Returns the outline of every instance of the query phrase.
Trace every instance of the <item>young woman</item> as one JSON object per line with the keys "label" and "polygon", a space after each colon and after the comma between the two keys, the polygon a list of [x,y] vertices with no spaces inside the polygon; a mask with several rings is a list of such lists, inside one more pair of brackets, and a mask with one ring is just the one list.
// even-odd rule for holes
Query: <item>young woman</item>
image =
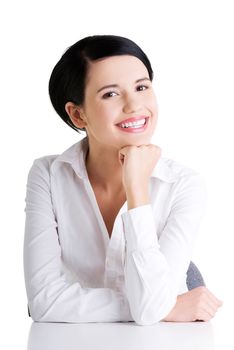
{"label": "young woman", "polygon": [[183,321],[210,320],[222,303],[205,286],[202,278],[191,259],[200,223],[204,214],[206,198],[206,192],[203,178],[197,172],[161,155],[160,147],[151,143],[151,139],[157,125],[158,113],[157,103],[152,84],[153,72],[148,58],[138,45],[123,36],[97,35],[84,38],[68,48],[52,71],[49,84],[49,92],[52,104],[60,117],[71,127],[77,131],[85,131],[86,136],[60,155],[45,156],[35,160],[28,175],[26,202],[26,216],[24,250],[24,267],[29,313],[36,322],[105,322],[134,321],[140,325],[150,325],[160,321]]}

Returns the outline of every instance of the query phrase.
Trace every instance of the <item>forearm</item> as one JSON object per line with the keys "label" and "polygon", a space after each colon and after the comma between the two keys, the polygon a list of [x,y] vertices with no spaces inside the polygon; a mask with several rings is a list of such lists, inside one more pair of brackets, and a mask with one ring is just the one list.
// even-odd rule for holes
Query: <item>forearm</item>
{"label": "forearm", "polygon": [[143,185],[132,187],[128,189],[127,188],[126,194],[128,209],[129,210],[135,208],[139,206],[145,205],[150,203],[149,192],[148,187],[148,183],[147,185]]}
{"label": "forearm", "polygon": [[160,252],[156,234],[157,233],[151,205],[149,204],[127,211],[122,214],[126,244],[126,251],[124,269],[126,293],[133,318],[138,324],[144,325],[148,325],[156,323],[169,314],[175,303],[175,292],[169,268],[164,256]]}

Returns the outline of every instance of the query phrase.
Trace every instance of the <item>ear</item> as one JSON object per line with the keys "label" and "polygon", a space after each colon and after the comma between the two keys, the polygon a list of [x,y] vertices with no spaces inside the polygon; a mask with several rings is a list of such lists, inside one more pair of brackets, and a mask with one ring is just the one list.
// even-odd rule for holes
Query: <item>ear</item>
{"label": "ear", "polygon": [[71,120],[74,125],[79,128],[84,128],[87,124],[84,119],[84,117],[83,113],[82,108],[78,106],[72,102],[67,102],[65,105],[65,109]]}

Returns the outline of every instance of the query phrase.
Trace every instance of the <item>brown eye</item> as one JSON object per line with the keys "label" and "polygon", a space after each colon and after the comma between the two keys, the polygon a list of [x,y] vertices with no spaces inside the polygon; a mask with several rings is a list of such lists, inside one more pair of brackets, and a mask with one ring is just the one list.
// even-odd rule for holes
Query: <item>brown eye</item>
{"label": "brown eye", "polygon": [[105,93],[102,98],[106,99],[113,96],[110,95],[112,94],[117,94],[113,91],[111,91],[106,93]]}
{"label": "brown eye", "polygon": [[141,88],[145,88],[140,90],[138,91],[143,91],[149,88],[147,87],[149,86],[144,85],[140,85],[136,87],[138,88],[136,89]]}

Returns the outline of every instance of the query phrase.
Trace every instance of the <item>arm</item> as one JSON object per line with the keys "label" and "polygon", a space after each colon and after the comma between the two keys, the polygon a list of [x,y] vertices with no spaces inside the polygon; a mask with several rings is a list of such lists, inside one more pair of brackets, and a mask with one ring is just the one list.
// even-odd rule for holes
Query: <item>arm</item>
{"label": "arm", "polygon": [[114,290],[107,288],[83,288],[78,281],[74,279],[64,264],[62,258],[62,252],[60,247],[56,220],[51,199],[49,167],[44,165],[38,160],[34,162],[28,176],[26,199],[26,206],[25,210],[26,214],[24,248],[24,265],[25,281],[28,300],[28,304],[31,316],[34,321],[45,322],[69,322],[73,323],[86,322],[104,322],[127,321],[132,320],[129,309],[128,303],[124,295]]}
{"label": "arm", "polygon": [[150,205],[148,187],[150,175],[153,169],[161,155],[161,148],[155,145],[150,144],[138,146],[126,146],[119,151],[119,159],[122,166],[122,181],[126,192],[128,204],[128,211],[122,215],[126,244],[125,272],[126,292],[129,302],[132,315],[137,324],[146,325],[153,324],[165,318],[176,304],[180,285],[186,274],[196,240],[199,225],[204,213],[206,198],[206,190],[204,181],[200,175],[195,173],[181,177],[174,187],[174,198],[167,221],[159,240],[157,230],[157,214]]}
{"label": "arm", "polygon": [[[173,204],[169,217],[159,240],[157,237],[157,231],[153,209],[147,199],[147,195],[146,190],[139,194],[139,190],[135,189],[128,192],[129,206],[129,210],[122,215],[127,248],[126,255],[125,271],[126,291],[129,302],[132,315],[134,319],[138,324],[145,325],[153,324],[165,318],[176,304],[180,283],[185,275],[189,265],[196,240],[199,226],[204,213],[206,194],[205,186],[202,177],[194,174],[188,177],[182,178],[177,188],[177,194]],[[133,193],[137,193],[136,197]]]}

